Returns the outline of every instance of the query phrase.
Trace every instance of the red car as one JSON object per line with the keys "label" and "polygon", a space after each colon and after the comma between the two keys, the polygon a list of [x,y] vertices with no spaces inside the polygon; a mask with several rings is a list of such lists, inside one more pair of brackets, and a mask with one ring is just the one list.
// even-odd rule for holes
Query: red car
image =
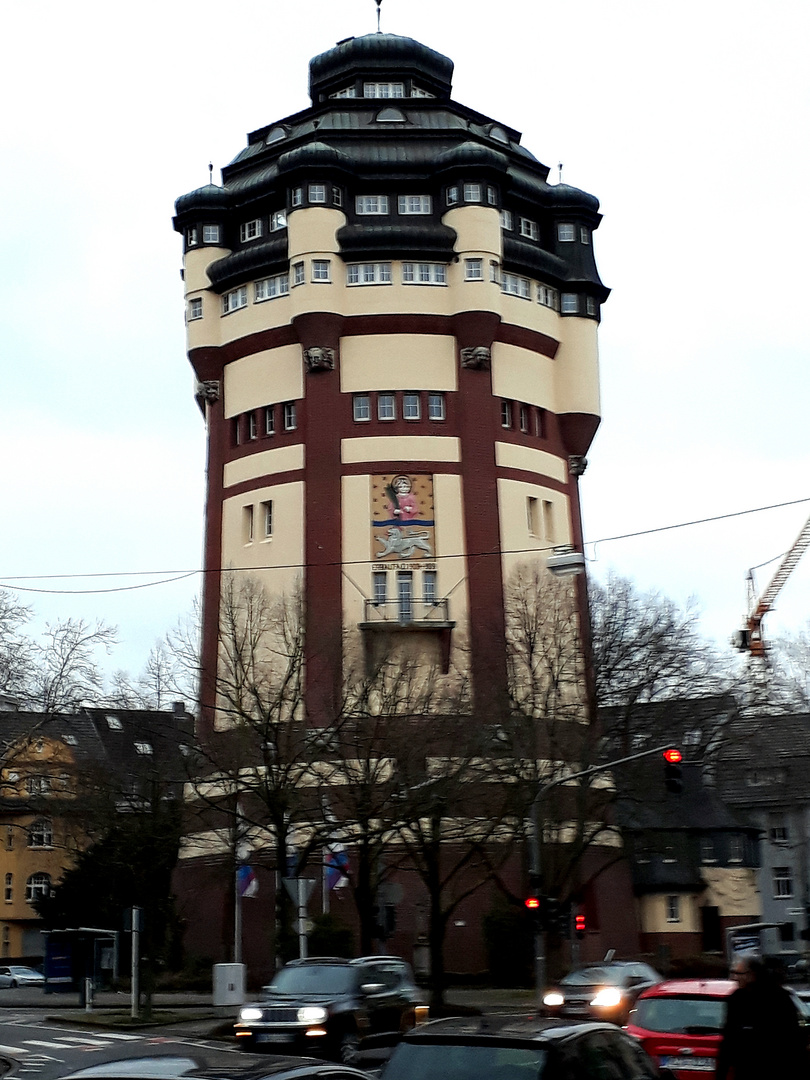
{"label": "red car", "polygon": [[664,1068],[668,1069],[680,1080],[695,1080],[700,1076],[714,1076],[722,1029],[725,1021],[727,997],[738,987],[735,981],[714,979],[700,980],[668,980],[642,992],[630,1014],[626,1030],[640,1041],[646,1051]]}

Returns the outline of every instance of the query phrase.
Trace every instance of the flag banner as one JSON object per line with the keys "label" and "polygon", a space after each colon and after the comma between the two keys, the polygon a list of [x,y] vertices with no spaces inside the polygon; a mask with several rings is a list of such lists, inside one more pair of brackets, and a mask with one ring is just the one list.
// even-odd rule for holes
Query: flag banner
{"label": "flag banner", "polygon": [[237,885],[239,896],[245,898],[255,897],[258,893],[258,880],[251,866],[243,865],[237,869]]}
{"label": "flag banner", "polygon": [[347,874],[348,862],[348,856],[342,845],[334,844],[324,850],[324,864],[326,868],[326,882],[329,890],[345,887],[348,882]]}

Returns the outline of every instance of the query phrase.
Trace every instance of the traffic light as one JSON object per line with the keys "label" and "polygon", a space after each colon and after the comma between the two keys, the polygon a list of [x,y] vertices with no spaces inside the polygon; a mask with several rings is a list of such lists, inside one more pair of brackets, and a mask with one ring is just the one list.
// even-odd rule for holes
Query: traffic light
{"label": "traffic light", "polygon": [[682,771],[680,764],[683,760],[681,751],[677,748],[671,747],[663,751],[663,756],[665,761],[664,772],[664,777],[666,790],[671,793],[680,794],[683,786]]}
{"label": "traffic light", "polygon": [[541,898],[535,895],[529,895],[524,900],[524,908],[528,915],[532,926],[536,932],[541,928],[543,915]]}
{"label": "traffic light", "polygon": [[585,937],[586,927],[586,919],[585,914],[581,913],[575,915],[575,929],[576,937],[581,940]]}

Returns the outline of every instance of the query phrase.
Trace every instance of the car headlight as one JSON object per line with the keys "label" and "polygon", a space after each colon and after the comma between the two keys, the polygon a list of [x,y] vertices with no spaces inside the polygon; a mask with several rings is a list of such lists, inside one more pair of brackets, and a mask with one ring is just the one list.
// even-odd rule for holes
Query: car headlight
{"label": "car headlight", "polygon": [[241,1009],[239,1013],[239,1019],[242,1021],[254,1021],[261,1020],[263,1014],[260,1008],[250,1006]]}
{"label": "car headlight", "polygon": [[305,1006],[298,1009],[297,1016],[299,1022],[308,1024],[325,1022],[329,1014],[325,1008],[318,1006]]}
{"label": "car headlight", "polygon": [[543,1004],[550,1007],[562,1006],[564,1003],[564,995],[557,991],[550,991],[543,996]]}
{"label": "car headlight", "polygon": [[619,1006],[622,1002],[622,993],[617,987],[607,987],[599,990],[591,1002],[591,1006],[608,1008]]}

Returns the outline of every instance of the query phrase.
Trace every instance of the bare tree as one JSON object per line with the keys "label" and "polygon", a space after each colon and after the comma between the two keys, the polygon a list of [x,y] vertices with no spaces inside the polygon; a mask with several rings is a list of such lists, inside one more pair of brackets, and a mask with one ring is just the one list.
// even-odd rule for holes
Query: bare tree
{"label": "bare tree", "polygon": [[22,633],[22,629],[31,616],[31,609],[19,603],[11,593],[0,589],[0,691],[14,698],[23,694],[28,673],[30,669],[32,645],[31,640]]}

